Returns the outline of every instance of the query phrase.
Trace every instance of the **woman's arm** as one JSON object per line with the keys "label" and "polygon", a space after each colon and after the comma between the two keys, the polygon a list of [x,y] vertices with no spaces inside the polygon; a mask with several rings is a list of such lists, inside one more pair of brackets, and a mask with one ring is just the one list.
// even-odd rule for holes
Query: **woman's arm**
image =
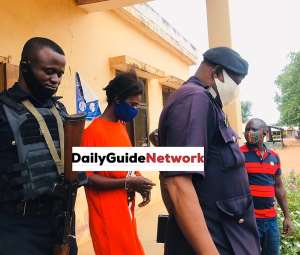
{"label": "woman's arm", "polygon": [[88,177],[88,182],[87,187],[89,187],[93,188],[97,190],[103,190],[124,189],[128,190],[127,189],[140,192],[146,192],[150,191],[155,184],[153,183],[148,179],[141,176],[128,177],[124,178],[112,178],[95,174]]}

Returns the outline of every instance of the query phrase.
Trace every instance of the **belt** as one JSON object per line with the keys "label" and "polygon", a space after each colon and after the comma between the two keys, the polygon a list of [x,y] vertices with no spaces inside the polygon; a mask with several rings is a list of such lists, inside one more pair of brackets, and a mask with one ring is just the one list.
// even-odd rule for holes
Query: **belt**
{"label": "belt", "polygon": [[37,200],[20,201],[16,201],[1,203],[0,206],[0,212],[3,213],[11,215],[26,216],[49,216],[53,214],[53,201],[51,200],[45,200],[35,199]]}

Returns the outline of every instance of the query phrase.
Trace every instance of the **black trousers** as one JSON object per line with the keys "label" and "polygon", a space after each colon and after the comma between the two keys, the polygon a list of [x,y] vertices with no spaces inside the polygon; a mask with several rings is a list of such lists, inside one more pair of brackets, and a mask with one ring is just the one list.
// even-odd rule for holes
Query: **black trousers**
{"label": "black trousers", "polygon": [[[164,255],[196,255],[196,254],[182,233],[174,217],[170,215],[167,227],[165,246]],[[220,254],[221,255],[235,255],[223,231],[220,226],[212,221],[206,221],[209,228],[214,230],[213,237],[216,246]]]}
{"label": "black trousers", "polygon": [[[53,248],[55,243],[56,237],[56,233],[54,221],[52,217],[44,217],[11,215],[0,213],[0,255],[53,255]],[[77,255],[77,247],[75,239],[71,246],[70,255]]]}

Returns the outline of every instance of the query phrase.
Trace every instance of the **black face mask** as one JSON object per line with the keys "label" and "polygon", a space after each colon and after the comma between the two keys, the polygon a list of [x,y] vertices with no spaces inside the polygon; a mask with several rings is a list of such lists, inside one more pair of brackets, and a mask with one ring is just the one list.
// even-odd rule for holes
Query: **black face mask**
{"label": "black face mask", "polygon": [[22,74],[25,81],[30,91],[34,97],[40,100],[45,100],[50,98],[57,92],[46,88],[36,77],[33,72],[32,69],[31,65],[27,63],[24,63],[22,69]]}

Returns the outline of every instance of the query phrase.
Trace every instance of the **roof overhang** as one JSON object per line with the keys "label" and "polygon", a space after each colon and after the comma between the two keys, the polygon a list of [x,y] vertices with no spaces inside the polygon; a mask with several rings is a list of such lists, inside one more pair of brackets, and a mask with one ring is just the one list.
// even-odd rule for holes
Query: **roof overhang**
{"label": "roof overhang", "polygon": [[159,43],[178,57],[184,62],[189,65],[196,64],[198,59],[197,49],[162,17],[148,4],[139,4],[137,5],[129,6],[122,8],[112,10],[121,17],[125,19],[133,25],[144,34],[155,41]]}
{"label": "roof overhang", "polygon": [[144,3],[151,0],[76,0],[77,5],[88,12],[104,11],[114,9],[123,7],[131,5],[140,3]]}
{"label": "roof overhang", "polygon": [[88,12],[106,11],[111,10],[131,24],[145,35],[161,45],[167,50],[171,52],[188,65],[196,64],[198,59],[197,49],[159,14],[149,5],[144,3],[152,0],[75,0],[78,6]]}

